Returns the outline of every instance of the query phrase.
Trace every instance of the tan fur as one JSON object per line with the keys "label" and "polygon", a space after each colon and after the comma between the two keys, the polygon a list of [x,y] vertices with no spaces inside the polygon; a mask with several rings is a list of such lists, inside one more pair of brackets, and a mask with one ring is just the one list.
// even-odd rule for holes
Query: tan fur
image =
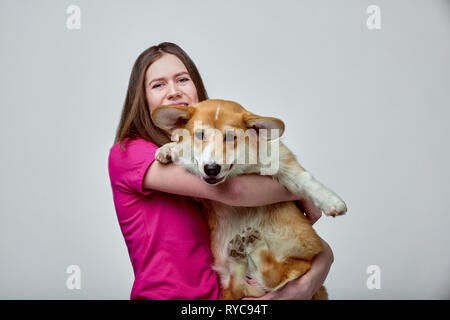
{"label": "tan fur", "polygon": [[[301,276],[309,270],[313,259],[322,249],[321,241],[304,215],[293,202],[286,202],[253,208],[229,206],[219,202],[202,200],[206,213],[211,234],[211,247],[215,260],[214,268],[218,273],[224,288],[223,299],[239,299],[245,296],[261,296],[267,291],[279,289],[288,282]],[[284,123],[279,119],[254,115],[235,102],[220,100],[206,100],[194,106],[184,107],[175,107],[162,106],[152,110],[152,118],[155,124],[170,134],[173,130],[181,127],[186,129],[194,136],[194,121],[201,121],[205,127],[218,129],[224,136],[230,128],[246,130],[250,128],[258,129],[274,127],[284,131]],[[333,215],[345,214],[346,209],[345,204],[331,191],[318,182],[298,163],[290,150],[280,142],[279,157],[279,170],[272,176],[294,193],[310,197],[326,214]],[[262,164],[229,165],[222,163],[220,176],[223,170],[224,177],[249,173],[259,173]],[[157,159],[162,162],[167,162],[174,149],[180,152],[183,141],[165,145],[158,150]],[[217,142],[203,141],[193,138],[198,150],[212,150],[218,146]],[[200,165],[191,165],[185,158],[181,163],[193,173],[205,178]],[[317,299],[327,299],[327,294],[323,287],[312,298]],[[249,276],[258,282],[258,285],[249,285],[245,280],[245,276]],[[182,121],[173,117],[172,112],[179,112]],[[225,142],[221,151],[225,155]],[[260,152],[259,148],[250,152]],[[236,142],[231,144],[236,149]]]}

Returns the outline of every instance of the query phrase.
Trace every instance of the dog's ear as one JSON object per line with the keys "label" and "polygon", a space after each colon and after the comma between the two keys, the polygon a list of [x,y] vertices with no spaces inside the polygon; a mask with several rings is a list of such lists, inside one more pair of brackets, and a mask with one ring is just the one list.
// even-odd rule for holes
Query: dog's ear
{"label": "dog's ear", "polygon": [[[260,136],[268,140],[272,140],[281,137],[284,132],[285,128],[284,122],[278,118],[268,117],[264,117],[252,114],[244,114],[243,118],[244,122],[248,128],[252,128],[256,130]],[[266,130],[260,130],[264,128]]]}
{"label": "dog's ear", "polygon": [[192,115],[194,108],[190,106],[158,106],[151,111],[151,117],[155,125],[160,128],[170,133],[173,129],[184,127],[185,123],[189,120]]}

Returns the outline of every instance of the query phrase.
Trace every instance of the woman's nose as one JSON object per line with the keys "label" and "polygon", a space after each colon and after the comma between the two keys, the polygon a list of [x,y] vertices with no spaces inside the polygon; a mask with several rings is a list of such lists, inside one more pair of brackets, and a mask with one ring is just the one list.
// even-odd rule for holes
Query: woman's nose
{"label": "woman's nose", "polygon": [[168,99],[172,99],[181,96],[181,91],[177,88],[175,84],[174,85],[173,83],[169,85],[168,95]]}

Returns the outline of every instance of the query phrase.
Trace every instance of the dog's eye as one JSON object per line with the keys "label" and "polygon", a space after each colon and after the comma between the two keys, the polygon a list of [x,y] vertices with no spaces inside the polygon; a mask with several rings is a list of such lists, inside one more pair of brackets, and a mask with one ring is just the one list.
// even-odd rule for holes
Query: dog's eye
{"label": "dog's eye", "polygon": [[200,140],[204,140],[205,138],[205,136],[203,130],[199,130],[195,132],[195,137]]}
{"label": "dog's eye", "polygon": [[225,136],[225,141],[230,142],[234,141],[236,138],[236,137],[233,133],[229,132],[227,132]]}

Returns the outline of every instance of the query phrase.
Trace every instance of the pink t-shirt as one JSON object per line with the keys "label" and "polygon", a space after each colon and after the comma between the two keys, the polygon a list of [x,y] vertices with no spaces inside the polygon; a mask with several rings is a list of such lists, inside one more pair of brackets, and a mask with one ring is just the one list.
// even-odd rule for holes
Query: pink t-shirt
{"label": "pink t-shirt", "polygon": [[155,158],[155,153],[158,147],[154,144],[141,139],[125,139],[125,150],[120,150],[119,142],[110,149],[108,165],[115,207],[121,230],[125,239],[135,276],[130,299],[221,299],[220,287],[217,274],[212,269],[213,259],[210,247],[209,231],[206,222],[202,219],[198,205],[192,198],[165,193],[154,190],[143,190],[142,183],[147,170]]}

